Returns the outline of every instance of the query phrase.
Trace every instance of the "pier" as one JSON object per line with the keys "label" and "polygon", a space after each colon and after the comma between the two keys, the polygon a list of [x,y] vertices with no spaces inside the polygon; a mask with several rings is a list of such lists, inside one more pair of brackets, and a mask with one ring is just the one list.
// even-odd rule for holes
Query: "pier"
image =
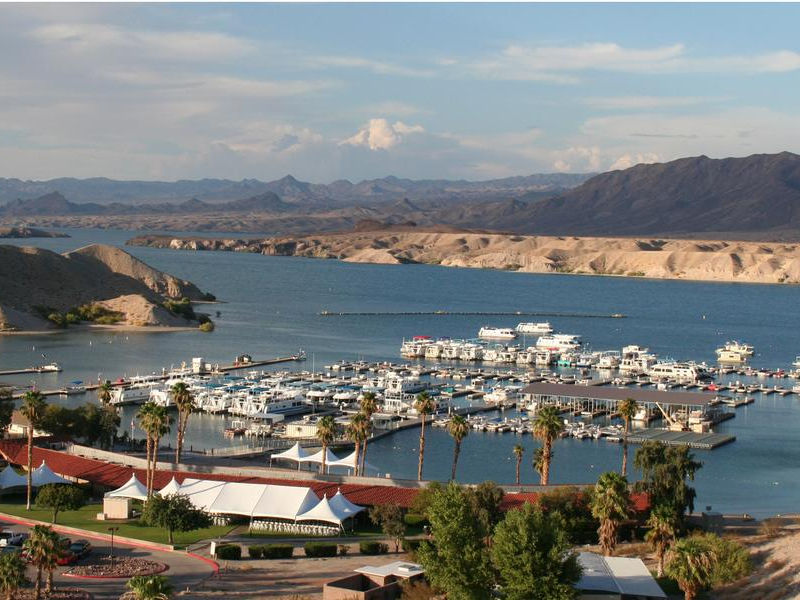
{"label": "pier", "polygon": [[636,444],[642,444],[647,441],[654,441],[671,446],[687,446],[694,449],[711,450],[732,442],[737,438],[734,435],[713,433],[701,433],[682,431],[673,431],[662,429],[647,429],[645,430],[636,430],[630,433],[628,437],[629,443]]}
{"label": "pier", "polygon": [[608,314],[588,313],[572,313],[537,311],[521,311],[501,312],[479,311],[450,311],[446,310],[426,311],[371,312],[341,312],[324,310],[317,314],[321,316],[373,316],[377,317],[384,316],[505,316],[520,316],[562,318],[592,318],[613,319],[626,318],[626,315],[619,313]]}

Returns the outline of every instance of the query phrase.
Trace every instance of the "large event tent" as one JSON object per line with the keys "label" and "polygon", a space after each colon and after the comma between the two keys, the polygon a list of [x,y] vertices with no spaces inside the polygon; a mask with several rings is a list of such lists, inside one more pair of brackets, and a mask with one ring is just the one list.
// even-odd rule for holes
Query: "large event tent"
{"label": "large event tent", "polygon": [[34,487],[38,487],[49,484],[71,484],[71,482],[53,472],[43,460],[41,465],[33,471],[32,478],[32,484]]}
{"label": "large event tent", "polygon": [[16,472],[10,464],[0,472],[0,490],[11,489],[9,488],[27,487],[27,477]]}
{"label": "large event tent", "polygon": [[326,447],[323,454],[323,449],[321,449],[317,452],[300,460],[300,462],[307,462],[319,464],[321,465],[323,461],[323,455],[325,456],[326,467],[332,463],[334,463],[339,460],[337,456],[328,448]]}
{"label": "large event tent", "polygon": [[141,500],[147,500],[147,489],[137,478],[134,473],[129,480],[119,488],[105,494],[108,497],[116,497],[129,498]]}
{"label": "large event tent", "polygon": [[299,442],[296,442],[292,447],[282,452],[270,456],[270,465],[273,459],[282,459],[294,461],[298,464],[298,469],[305,458],[309,457],[309,453],[301,447]]}
{"label": "large event tent", "polygon": [[319,502],[318,498],[310,488],[295,486],[268,485],[264,493],[255,505],[252,512],[252,517],[266,518],[295,519],[297,515],[307,511]]}
{"label": "large event tent", "polygon": [[350,454],[342,458],[339,458],[330,462],[327,462],[327,467],[345,467],[351,469],[354,473],[358,464],[358,457],[359,459],[358,452],[354,451]]}
{"label": "large event tent", "polygon": [[165,487],[158,491],[159,496],[167,496],[179,493],[181,485],[177,481],[174,476],[173,476],[169,483]]}
{"label": "large event tent", "polygon": [[347,499],[345,495],[341,493],[341,490],[337,490],[337,492],[329,501],[330,505],[337,515],[346,515],[350,517],[364,510],[364,508],[353,503]]}
{"label": "large event tent", "polygon": [[338,514],[331,505],[327,497],[323,497],[313,508],[297,516],[296,521],[319,521],[335,523],[341,526],[342,522],[351,516]]}

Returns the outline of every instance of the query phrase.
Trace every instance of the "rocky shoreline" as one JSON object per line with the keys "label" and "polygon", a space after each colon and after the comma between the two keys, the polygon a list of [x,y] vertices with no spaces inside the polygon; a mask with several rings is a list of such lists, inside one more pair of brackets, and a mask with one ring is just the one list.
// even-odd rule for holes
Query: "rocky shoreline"
{"label": "rocky shoreline", "polygon": [[709,240],[688,240],[653,238],[613,238],[534,236],[467,232],[401,231],[384,230],[256,239],[181,237],[149,235],[134,237],[127,244],[181,250],[207,250],[257,253],[268,255],[336,259],[352,262],[384,264],[432,264],[455,267],[496,269],[533,273],[560,273],[706,281],[773,284],[800,284],[800,244]]}

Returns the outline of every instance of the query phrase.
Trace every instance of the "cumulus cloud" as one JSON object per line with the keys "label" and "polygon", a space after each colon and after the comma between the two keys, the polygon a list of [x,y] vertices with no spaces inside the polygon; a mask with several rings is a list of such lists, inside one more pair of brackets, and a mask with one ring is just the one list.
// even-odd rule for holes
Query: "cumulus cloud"
{"label": "cumulus cloud", "polygon": [[660,157],[655,153],[640,153],[634,154],[626,153],[613,162],[609,168],[609,170],[621,170],[626,169],[638,164],[652,164],[660,161]]}
{"label": "cumulus cloud", "polygon": [[362,146],[367,147],[371,150],[387,150],[402,142],[405,137],[413,134],[425,132],[424,128],[419,125],[408,125],[400,121],[390,124],[386,118],[373,118],[354,135],[342,141],[340,145]]}

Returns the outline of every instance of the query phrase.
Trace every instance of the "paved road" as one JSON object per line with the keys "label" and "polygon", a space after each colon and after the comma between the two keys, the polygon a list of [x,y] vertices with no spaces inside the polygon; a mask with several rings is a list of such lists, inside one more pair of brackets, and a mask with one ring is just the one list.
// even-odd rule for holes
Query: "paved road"
{"label": "paved road", "polygon": [[[127,546],[121,546],[115,542],[114,552],[116,556],[129,556],[148,559],[167,564],[170,568],[163,574],[169,578],[176,592],[193,588],[212,574],[213,570],[209,564],[180,552],[163,552]],[[116,599],[127,590],[125,584],[127,579],[84,579],[64,576],[63,572],[70,567],[59,567],[54,577],[56,587],[70,587],[84,589],[90,592],[99,600]],[[104,541],[88,538],[94,548],[92,556],[110,555],[110,544]],[[0,522],[4,530],[21,531],[28,531],[28,527]],[[29,567],[28,575],[33,582],[36,573],[34,567]],[[81,538],[73,535],[71,539],[76,540]]]}

